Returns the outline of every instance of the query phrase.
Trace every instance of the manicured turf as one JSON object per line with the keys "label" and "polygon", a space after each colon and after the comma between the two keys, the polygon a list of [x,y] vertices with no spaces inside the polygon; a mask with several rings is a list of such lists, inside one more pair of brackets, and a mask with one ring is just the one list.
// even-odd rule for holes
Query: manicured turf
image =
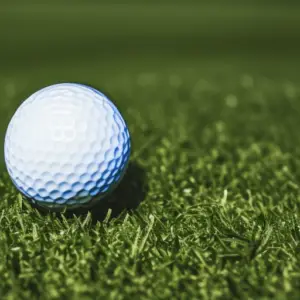
{"label": "manicured turf", "polygon": [[[51,57],[50,44],[42,47],[42,54],[35,56],[33,43],[34,35],[28,34],[24,40],[14,40],[15,46],[26,48],[24,63],[6,61],[0,71],[0,124],[2,141],[8,121],[18,105],[29,95],[45,85],[66,81],[89,83],[109,95],[119,108],[128,124],[132,139],[133,151],[128,171],[121,184],[111,197],[89,212],[79,211],[57,215],[36,210],[16,191],[4,170],[0,180],[0,299],[252,299],[298,299],[300,292],[300,196],[299,192],[300,174],[300,111],[299,58],[288,54],[274,51],[260,53],[259,40],[252,34],[253,49],[258,49],[255,53],[226,54],[212,52],[203,56],[194,51],[194,42],[180,53],[166,51],[160,55],[158,45],[154,54],[143,55],[142,45],[139,53],[107,56],[95,58],[98,50],[79,49],[74,56],[66,57],[68,41],[63,37],[57,40],[63,51],[63,57]],[[280,42],[298,35],[296,31],[289,36],[282,31],[279,35]],[[8,34],[1,53],[10,54]],[[278,7],[273,14],[283,22]],[[6,15],[0,22],[8,22],[12,16]],[[12,58],[19,51],[12,46]],[[294,13],[290,25],[297,20]],[[189,27],[186,23],[182,39]],[[240,32],[236,30],[236,41]],[[49,50],[50,60],[46,59]]]}
{"label": "manicured turf", "polygon": [[[300,138],[296,129],[300,127],[299,108],[299,88],[294,83],[225,71],[214,78],[197,77],[197,71],[179,73],[141,73],[109,78],[104,84],[105,89],[111,93],[128,123],[133,141],[133,153],[130,167],[124,181],[109,201],[88,214],[80,216],[43,214],[34,209],[16,192],[5,173],[1,181],[0,222],[1,226],[0,239],[0,293],[16,299],[33,299],[43,294],[43,299],[73,298],[77,299],[102,297],[136,299],[179,297],[183,299],[230,299],[234,298],[257,299],[296,297],[300,290],[299,283],[300,270],[299,261],[300,222],[299,213],[299,152]],[[141,202],[137,209],[119,214],[124,207],[134,208]],[[105,217],[108,206],[112,208]],[[110,214],[119,217],[110,219]]]}

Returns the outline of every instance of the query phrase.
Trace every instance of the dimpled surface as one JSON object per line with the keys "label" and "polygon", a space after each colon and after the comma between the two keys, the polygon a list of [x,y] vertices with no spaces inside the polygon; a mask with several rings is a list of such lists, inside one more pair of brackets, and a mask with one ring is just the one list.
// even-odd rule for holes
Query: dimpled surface
{"label": "dimpled surface", "polygon": [[91,206],[113,189],[121,179],[125,171],[130,155],[130,137],[126,124],[116,107],[106,96],[94,89],[84,85],[68,83],[64,83],[47,87],[33,94],[20,106],[14,115],[8,127],[5,140],[5,158],[7,169],[14,184],[22,193],[38,205],[52,209],[74,208],[82,206]]}

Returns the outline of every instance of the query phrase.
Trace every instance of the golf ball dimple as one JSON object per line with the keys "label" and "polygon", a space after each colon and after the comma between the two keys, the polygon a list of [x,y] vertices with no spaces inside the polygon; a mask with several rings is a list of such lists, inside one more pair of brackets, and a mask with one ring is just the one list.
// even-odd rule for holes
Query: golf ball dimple
{"label": "golf ball dimple", "polygon": [[5,142],[5,160],[8,172],[14,184],[20,192],[40,206],[55,210],[76,208],[82,206],[92,206],[114,189],[122,178],[126,169],[130,155],[130,138],[127,126],[116,106],[103,94],[95,89],[81,84],[63,83],[47,87],[35,93],[22,103],[11,120],[6,133]]}

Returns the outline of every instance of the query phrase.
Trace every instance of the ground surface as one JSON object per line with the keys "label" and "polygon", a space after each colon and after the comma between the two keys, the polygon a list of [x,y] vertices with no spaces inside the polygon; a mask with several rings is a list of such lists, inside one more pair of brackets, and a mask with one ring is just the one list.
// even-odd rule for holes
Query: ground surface
{"label": "ground surface", "polygon": [[[199,20],[194,8],[159,8],[127,7],[127,16],[132,22],[123,28],[119,18],[123,8],[108,6],[97,10],[93,7],[69,10],[53,6],[52,10],[33,5],[25,10],[8,7],[0,11],[3,44],[1,48],[0,93],[1,137],[2,141],[8,121],[19,104],[35,90],[52,83],[70,81],[88,83],[108,94],[120,109],[129,126],[133,144],[131,163],[123,182],[110,199],[89,213],[56,215],[40,212],[29,205],[14,189],[5,171],[0,182],[0,299],[287,299],[297,299],[300,292],[300,196],[299,192],[300,174],[300,82],[297,46],[300,24],[297,20],[297,8],[272,6],[244,8],[233,6],[216,13],[215,8],[206,5]],[[110,35],[100,26],[110,20],[109,16],[119,24],[120,31],[112,26]],[[186,16],[184,26],[178,26],[176,16],[181,12]],[[167,27],[158,11],[169,15]],[[37,27],[38,21],[48,26],[46,32]],[[156,27],[150,25],[153,15],[157,17]],[[111,43],[121,50],[109,51]],[[134,26],[137,21],[144,22],[142,27]],[[10,27],[12,35],[2,29]],[[79,29],[68,36],[74,26]],[[102,47],[99,40],[104,39],[106,46]],[[58,21],[50,26],[55,15]],[[223,42],[218,42],[218,36],[223,37]]]}

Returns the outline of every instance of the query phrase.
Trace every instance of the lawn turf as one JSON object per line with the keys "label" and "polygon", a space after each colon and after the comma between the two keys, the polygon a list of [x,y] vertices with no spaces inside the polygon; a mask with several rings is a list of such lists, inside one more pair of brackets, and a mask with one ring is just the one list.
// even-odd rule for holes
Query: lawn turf
{"label": "lawn turf", "polygon": [[1,133],[3,138],[7,123],[17,106],[31,93],[45,85],[65,81],[89,83],[109,95],[119,108],[128,124],[132,139],[133,149],[130,165],[122,183],[112,196],[90,212],[51,214],[36,210],[16,191],[4,170],[0,183],[0,299],[270,299],[298,299],[300,291],[299,245],[300,241],[299,189],[300,175],[300,136],[297,131],[300,126],[300,93],[297,57],[272,53],[271,58],[264,53],[250,57],[242,53],[238,56],[207,55],[201,58],[177,53],[174,57],[148,56],[147,60],[141,55],[130,59],[116,58],[107,61],[71,58],[63,64],[58,58],[58,63],[44,61],[41,56],[39,63],[28,69],[28,61],[21,66],[5,64],[0,76],[0,95]]}

